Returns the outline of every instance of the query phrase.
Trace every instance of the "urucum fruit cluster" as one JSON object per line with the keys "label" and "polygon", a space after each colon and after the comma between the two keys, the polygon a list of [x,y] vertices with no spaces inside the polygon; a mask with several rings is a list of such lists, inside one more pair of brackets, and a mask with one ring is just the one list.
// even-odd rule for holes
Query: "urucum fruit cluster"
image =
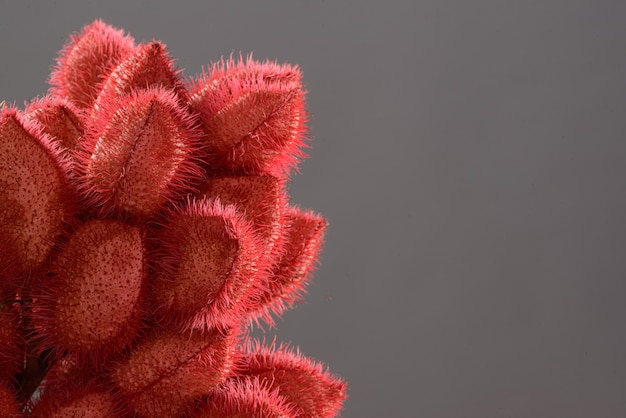
{"label": "urucum fruit cluster", "polygon": [[261,321],[267,324],[300,299],[317,261],[326,224],[322,216],[289,203],[287,182],[306,146],[307,121],[300,69],[294,66],[244,59],[222,59],[191,80],[183,77],[161,42],[137,43],[122,31],[97,20],[72,36],[58,57],[47,95],[26,104],[24,111],[4,104],[0,118],[0,417],[330,417],[338,415],[346,395],[346,384],[320,364],[286,345],[266,344],[250,337],[250,324]]}

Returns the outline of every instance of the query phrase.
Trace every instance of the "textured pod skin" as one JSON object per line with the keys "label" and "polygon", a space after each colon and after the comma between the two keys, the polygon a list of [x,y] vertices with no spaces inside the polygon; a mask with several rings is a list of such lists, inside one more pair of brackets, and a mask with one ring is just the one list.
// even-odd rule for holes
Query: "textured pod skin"
{"label": "textured pod skin", "polygon": [[[23,329],[21,325],[19,315],[15,306],[9,302],[0,306],[0,384],[3,382],[11,382],[15,374],[22,369],[25,353],[25,340],[23,336]],[[1,301],[9,299],[10,294],[0,292]]]}
{"label": "textured pod skin", "polygon": [[26,114],[27,118],[37,121],[42,128],[43,132],[51,137],[54,142],[58,144],[65,154],[70,154],[77,146],[85,130],[81,111],[69,101],[66,99],[48,96],[34,101],[29,104],[26,110]]}
{"label": "textured pod skin", "polygon": [[60,53],[57,62],[57,66],[51,76],[50,80],[52,94],[57,97],[69,100],[79,107],[84,108],[90,106],[98,95],[102,83],[117,64],[129,55],[134,50],[134,42],[132,38],[124,35],[123,31],[114,28],[97,19],[91,24],[85,27],[82,32],[71,36],[70,40]]}
{"label": "textured pod skin", "polygon": [[155,269],[154,293],[158,312],[184,329],[205,329],[216,326],[227,327],[236,324],[247,309],[247,302],[250,297],[261,294],[263,290],[265,269],[262,256],[263,246],[250,225],[232,206],[222,206],[219,201],[188,201],[182,208],[167,215],[168,222],[150,240],[155,251],[150,255]]}
{"label": "textured pod skin", "polygon": [[94,381],[77,383],[71,380],[65,380],[44,391],[32,412],[32,416],[36,418],[121,418],[128,415],[124,408],[119,406],[113,393],[104,385]]}
{"label": "textured pod skin", "polygon": [[346,384],[342,381],[329,373],[319,364],[283,346],[276,349],[257,346],[251,349],[250,353],[244,355],[238,368],[240,374],[249,378],[256,378],[270,390],[277,390],[280,395],[288,400],[291,405],[295,408],[296,416],[305,418],[324,417],[333,417],[337,415],[346,396]]}
{"label": "textured pod skin", "polygon": [[147,262],[145,258],[142,234],[139,228],[111,220],[92,220],[82,225],[71,237],[51,266],[49,272],[40,285],[43,292],[38,298],[34,310],[34,318],[45,341],[44,346],[71,350],[76,353],[98,357],[121,349],[136,335],[143,312],[143,303],[146,287]]}
{"label": "textured pod skin", "polygon": [[122,398],[139,413],[146,417],[175,417],[182,413],[190,401],[209,392],[225,381],[232,369],[234,350],[234,338],[231,332],[225,334],[213,330],[205,333],[182,334],[178,332],[167,331],[148,337],[136,347],[130,357],[116,366],[112,373],[112,379],[118,387]]}
{"label": "textured pod skin", "polygon": [[13,390],[6,385],[0,382],[0,417],[7,418],[16,418],[24,416],[20,412],[20,406]]}
{"label": "textured pod skin", "polygon": [[289,418],[297,416],[294,408],[284,397],[280,396],[277,390],[271,391],[256,378],[245,378],[238,380],[232,380],[227,382],[211,394],[208,399],[193,411],[190,415],[194,418],[211,418],[215,417],[226,418],[251,417],[278,418]]}
{"label": "textured pod skin", "polygon": [[138,91],[106,105],[98,122],[93,124],[85,141],[84,150],[79,157],[79,165],[85,181],[83,191],[92,205],[100,208],[101,216],[120,212],[143,218],[155,215],[168,200],[176,200],[191,190],[190,179],[203,175],[196,161],[199,146],[197,135],[193,127],[193,121],[185,112],[172,92],[157,87]]}
{"label": "textured pod skin", "polygon": [[4,237],[5,245],[12,246],[16,259],[9,261],[23,270],[33,270],[41,266],[48,256],[56,240],[74,212],[72,194],[67,179],[69,168],[69,162],[62,157],[59,150],[52,142],[50,138],[42,133],[39,125],[26,119],[22,114],[14,109],[6,108],[0,112],[0,236]]}
{"label": "textured pod skin", "polygon": [[232,59],[213,66],[209,73],[190,83],[191,95],[189,101],[191,108],[198,112],[208,137],[207,146],[211,155],[210,166],[216,172],[255,174],[268,174],[283,176],[296,166],[299,158],[304,156],[301,150],[306,133],[306,116],[300,71],[298,67],[267,62],[259,63],[250,59],[236,63]]}

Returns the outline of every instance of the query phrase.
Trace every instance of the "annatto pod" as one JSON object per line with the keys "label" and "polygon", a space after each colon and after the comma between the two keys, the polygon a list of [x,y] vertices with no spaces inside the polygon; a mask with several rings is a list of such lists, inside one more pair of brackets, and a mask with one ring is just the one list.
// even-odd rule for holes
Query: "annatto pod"
{"label": "annatto pod", "polygon": [[301,298],[310,277],[317,263],[323,242],[324,234],[327,224],[323,217],[311,211],[304,211],[296,207],[286,207],[284,224],[287,225],[287,235],[283,253],[274,269],[266,291],[258,300],[258,307],[255,311],[255,316],[259,317],[269,323],[273,323],[271,313],[278,315],[282,314],[284,310],[291,306]]}
{"label": "annatto pod", "polygon": [[284,180],[273,176],[267,175],[263,176],[239,176],[211,177],[200,185],[198,196],[211,199],[219,199],[222,204],[234,205],[239,213],[243,214],[252,224],[256,232],[264,241],[264,256],[269,258],[270,265],[274,263],[282,253],[284,241],[283,214],[287,201]]}
{"label": "annatto pod", "polygon": [[20,406],[13,390],[8,386],[0,381],[0,417],[7,418],[17,418],[23,416],[20,412]]}
{"label": "annatto pod", "polygon": [[252,417],[275,418],[294,418],[298,416],[295,409],[286,398],[282,397],[277,390],[269,390],[268,385],[260,382],[258,378],[241,378],[234,380],[229,380],[218,389],[212,392],[208,398],[193,410],[189,415],[195,418],[212,418],[216,417],[223,418]]}
{"label": "annatto pod", "polygon": [[324,370],[322,366],[307,358],[282,346],[277,349],[260,347],[260,344],[252,344],[251,351],[241,357],[241,363],[236,366],[239,374],[248,378],[256,378],[270,390],[278,390],[279,395],[287,399],[293,406],[296,412],[295,416],[305,418],[324,417],[329,418],[337,415],[346,396],[346,383]]}
{"label": "annatto pod", "polygon": [[215,326],[230,326],[241,321],[241,316],[247,309],[248,300],[265,292],[265,271],[262,242],[255,234],[251,225],[232,205],[222,206],[220,201],[205,200],[188,200],[181,208],[168,213],[164,218],[168,221],[150,238],[151,257],[154,273],[154,295],[159,315],[175,323],[182,329],[205,329]]}
{"label": "annatto pod", "polygon": [[128,416],[128,411],[116,402],[116,397],[107,386],[94,380],[87,382],[77,382],[69,379],[58,383],[53,387],[46,387],[31,413],[34,418],[66,418],[70,417],[101,418],[120,418]]}
{"label": "annatto pod", "polygon": [[26,349],[23,334],[23,329],[20,323],[20,319],[9,292],[4,292],[0,291],[0,384],[11,382],[15,374],[20,371],[23,366]]}
{"label": "annatto pod", "polygon": [[303,157],[306,116],[300,71],[298,67],[267,62],[259,63],[250,59],[236,63],[232,59],[213,66],[210,72],[191,82],[189,104],[199,114],[207,135],[206,145],[211,155],[209,169],[218,172],[283,175],[296,166],[299,157]]}
{"label": "annatto pod", "polygon": [[43,132],[49,135],[52,139],[64,152],[64,154],[72,154],[72,152],[77,146],[84,133],[84,125],[81,111],[75,107],[72,103],[65,99],[52,96],[48,96],[33,101],[27,106],[26,113],[27,118],[37,121],[41,125]]}
{"label": "annatto pod", "polygon": [[191,190],[191,183],[203,175],[196,161],[199,146],[197,133],[193,127],[193,121],[179,103],[174,93],[159,86],[135,91],[110,103],[102,111],[102,115],[91,127],[78,158],[81,173],[84,179],[83,191],[91,205],[100,208],[100,215],[110,215],[116,212],[126,213],[139,218],[144,218],[155,215],[167,201],[180,198]]}
{"label": "annatto pod", "polygon": [[134,49],[134,42],[132,38],[124,35],[123,31],[114,28],[97,19],[91,24],[85,27],[81,33],[71,36],[70,40],[60,53],[57,62],[57,66],[51,76],[50,83],[53,87],[51,91],[54,96],[69,100],[77,106],[81,108],[89,107],[98,95],[102,82],[120,61],[127,57]]}
{"label": "annatto pod", "polygon": [[26,119],[22,113],[10,108],[4,108],[0,114],[0,236],[4,236],[2,245],[11,246],[15,259],[0,258],[0,271],[4,268],[1,264],[10,263],[22,270],[31,271],[41,266],[48,256],[55,242],[74,213],[72,192],[68,183],[69,162],[61,156],[60,151],[48,136],[42,133],[40,125]]}
{"label": "annatto pod", "polygon": [[143,310],[143,301],[146,290],[147,266],[141,229],[113,220],[91,220],[80,226],[67,242],[56,259],[52,263],[48,273],[34,289],[35,301],[33,308],[33,317],[39,336],[43,338],[43,345],[58,351],[70,350],[84,357],[91,356],[95,361],[124,347],[137,333]]}
{"label": "annatto pod", "polygon": [[119,393],[123,400],[133,407],[135,411],[146,417],[177,417],[188,407],[188,403],[208,393],[226,380],[232,369],[235,340],[232,332],[221,333],[215,329],[207,332],[197,332],[190,334],[166,330],[148,337],[136,347],[128,358],[113,368],[112,379],[119,389]]}

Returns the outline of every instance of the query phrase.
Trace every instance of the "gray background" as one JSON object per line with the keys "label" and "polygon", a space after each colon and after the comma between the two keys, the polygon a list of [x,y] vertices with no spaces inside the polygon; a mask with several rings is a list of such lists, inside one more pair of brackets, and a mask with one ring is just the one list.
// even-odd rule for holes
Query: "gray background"
{"label": "gray background", "polygon": [[350,395],[343,417],[626,417],[625,258],[626,238],[624,179],[626,172],[626,1],[540,1],[434,0],[430,1],[295,1],[149,2],[97,1],[0,2],[0,97],[18,103],[46,91],[46,78],[53,60],[69,34],[98,17],[129,32],[139,41],[162,39],[188,75],[199,72],[202,66],[234,51],[300,64],[305,74],[313,137],[311,154],[291,184],[293,201],[326,214],[331,223],[324,254],[306,303],[285,315],[278,325],[278,340],[290,340],[350,382]]}

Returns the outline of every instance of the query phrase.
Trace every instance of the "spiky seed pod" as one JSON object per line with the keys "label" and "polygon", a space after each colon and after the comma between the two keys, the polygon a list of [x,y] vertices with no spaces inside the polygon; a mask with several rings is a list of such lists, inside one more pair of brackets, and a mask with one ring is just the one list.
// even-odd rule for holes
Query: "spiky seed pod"
{"label": "spiky seed pod", "polygon": [[138,412],[146,417],[175,417],[187,408],[187,404],[196,398],[208,393],[226,380],[232,370],[235,340],[231,331],[225,333],[212,330],[208,332],[187,334],[174,331],[166,330],[155,335],[148,337],[136,347],[128,358],[113,368],[112,379],[118,387],[121,397]]}
{"label": "spiky seed pod", "polygon": [[190,415],[194,418],[211,418],[215,417],[226,418],[251,417],[276,418],[293,418],[297,416],[293,406],[275,390],[269,390],[266,385],[260,383],[258,378],[243,378],[241,379],[228,381],[217,390],[213,391],[206,401],[196,408]]}
{"label": "spiky seed pod", "polygon": [[32,417],[37,418],[121,418],[128,415],[128,411],[117,403],[115,395],[103,384],[94,380],[88,382],[65,380],[52,387],[47,387],[43,392],[32,411]]}
{"label": "spiky seed pod", "polygon": [[49,96],[30,102],[26,110],[26,117],[36,121],[41,125],[43,132],[49,135],[60,147],[65,153],[70,154],[77,146],[84,133],[84,124],[82,118],[82,112],[66,99]]}
{"label": "spiky seed pod", "polygon": [[258,299],[259,308],[254,315],[271,324],[274,323],[270,314],[280,315],[289,307],[300,300],[310,277],[317,263],[323,242],[324,234],[327,224],[323,217],[311,211],[304,211],[295,207],[287,207],[285,211],[285,223],[288,227],[284,253],[275,267],[272,276],[272,280],[268,280],[268,290]]}
{"label": "spiky seed pod", "polygon": [[26,119],[22,113],[10,108],[5,108],[0,113],[0,234],[7,241],[3,244],[12,246],[17,259],[10,261],[23,270],[33,270],[41,266],[48,256],[56,240],[61,233],[66,223],[71,219],[74,209],[72,192],[68,183],[69,162],[62,156],[50,137],[41,132],[40,125]]}
{"label": "spiky seed pod", "polygon": [[178,76],[179,71],[175,69],[173,61],[168,55],[165,45],[159,42],[138,45],[134,52],[118,65],[110,74],[103,85],[99,95],[93,106],[92,117],[96,119],[100,117],[100,112],[109,109],[117,103],[121,97],[137,90],[152,87],[158,87],[175,93],[182,103],[187,99],[187,93]]}
{"label": "spiky seed pod", "polygon": [[159,315],[173,321],[182,329],[204,329],[215,326],[230,326],[240,321],[242,315],[247,309],[250,298],[265,292],[263,276],[266,270],[262,256],[263,246],[250,225],[232,206],[222,206],[220,201],[188,200],[180,209],[174,210],[165,216],[167,220],[160,231],[150,238],[152,252],[150,258],[154,268],[154,295]]}
{"label": "spiky seed pod", "polygon": [[134,41],[130,36],[125,36],[123,31],[114,28],[97,19],[91,24],[85,27],[82,32],[71,36],[69,41],[60,53],[57,62],[57,66],[50,77],[51,91],[54,96],[69,100],[81,108],[89,107],[98,95],[102,83],[117,64],[129,55],[134,50]]}
{"label": "spiky seed pod", "polygon": [[272,264],[282,254],[285,237],[283,227],[283,209],[287,203],[287,198],[285,188],[285,181],[279,178],[271,176],[227,176],[225,177],[212,177],[206,180],[199,188],[198,196],[213,199],[219,199],[221,203],[235,205],[238,211],[251,221],[256,231],[264,239],[264,255],[269,258]]}
{"label": "spiky seed pod", "polygon": [[0,417],[7,418],[17,418],[23,416],[20,412],[20,406],[13,390],[8,386],[0,382]]}
{"label": "spiky seed pod", "polygon": [[298,67],[270,62],[259,63],[250,59],[236,63],[232,59],[213,66],[208,75],[204,74],[190,84],[190,106],[199,113],[208,136],[207,146],[212,157],[209,166],[216,172],[283,175],[296,167],[298,159],[305,156],[302,149],[306,132],[306,116],[300,71]]}
{"label": "spiky seed pod", "polygon": [[98,121],[94,123],[84,141],[84,149],[78,155],[79,171],[84,178],[83,191],[92,207],[98,207],[102,216],[119,212],[142,218],[155,215],[167,201],[174,201],[191,191],[191,184],[203,174],[197,162],[199,146],[197,133],[193,127],[193,120],[180,105],[174,93],[159,87],[138,90],[113,102],[107,102]]}
{"label": "spiky seed pod", "polygon": [[43,346],[59,351],[66,349],[95,361],[124,347],[137,333],[142,314],[147,282],[147,268],[142,233],[139,228],[112,220],[92,220],[82,225],[70,238],[49,269],[49,273],[37,285],[36,303],[33,307],[33,318],[39,335],[44,339]]}
{"label": "spiky seed pod", "polygon": [[24,358],[26,350],[25,340],[23,336],[23,330],[18,313],[13,303],[9,302],[11,298],[10,293],[6,292],[0,292],[0,382],[10,382],[15,374],[19,372],[23,366]]}
{"label": "spiky seed pod", "polygon": [[263,347],[259,344],[252,343],[250,351],[241,358],[241,363],[237,368],[241,376],[255,377],[270,390],[278,390],[279,395],[284,397],[295,407],[296,416],[304,418],[325,417],[333,417],[337,415],[346,396],[346,383],[328,372],[319,364],[289,349],[285,346],[281,346],[276,349],[272,347]]}

